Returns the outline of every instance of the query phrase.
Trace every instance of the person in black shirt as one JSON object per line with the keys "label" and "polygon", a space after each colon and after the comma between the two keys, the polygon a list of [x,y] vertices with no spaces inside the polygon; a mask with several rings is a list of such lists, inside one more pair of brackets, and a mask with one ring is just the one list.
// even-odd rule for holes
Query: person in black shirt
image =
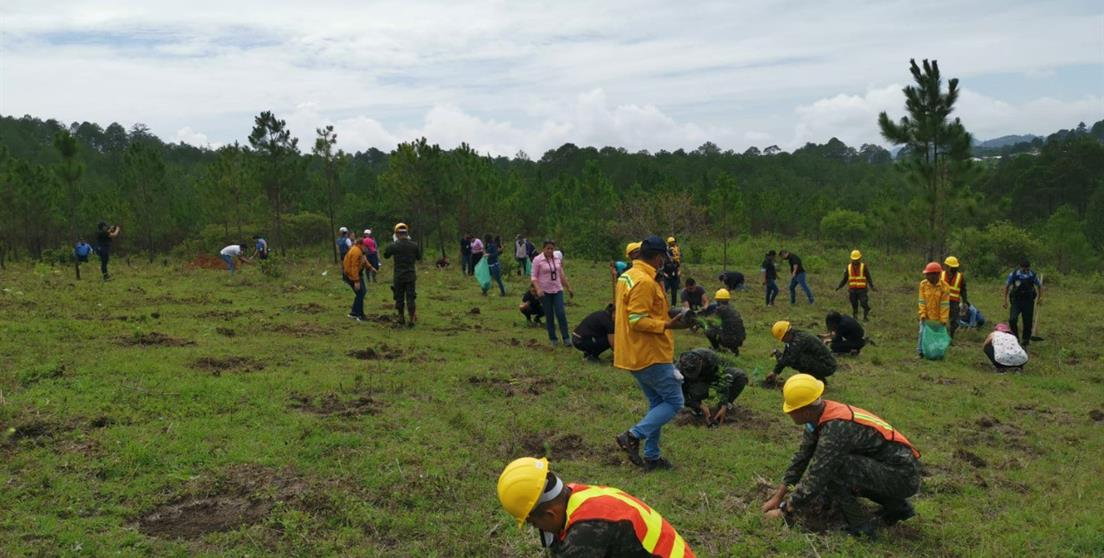
{"label": "person in black shirt", "polygon": [[736,290],[743,290],[745,281],[745,276],[741,273],[737,271],[726,271],[719,275],[718,279],[724,284],[725,288],[731,291]]}
{"label": "person in black shirt", "polygon": [[527,324],[531,326],[534,325],[541,326],[543,325],[541,321],[544,315],[544,310],[541,304],[541,297],[537,296],[535,285],[530,285],[529,290],[522,296],[522,303],[519,307],[519,311],[526,317]]}
{"label": "person in black shirt", "polygon": [[588,361],[597,362],[601,353],[612,348],[614,335],[613,304],[609,304],[605,309],[590,314],[576,327],[572,333],[573,346],[582,352]]}
{"label": "person in black shirt", "polygon": [[789,285],[789,289],[791,297],[791,304],[796,304],[796,288],[800,285],[805,293],[810,304],[814,304],[814,296],[806,280],[806,271],[802,264],[801,259],[795,254],[793,254],[786,250],[781,250],[779,253],[780,257],[788,262],[791,279]]}
{"label": "person in black shirt", "polygon": [[709,303],[705,290],[702,286],[696,284],[696,281],[692,278],[687,278],[685,283],[686,287],[680,292],[680,301],[684,307],[696,312],[706,307]]}
{"label": "person in black shirt", "polygon": [[470,275],[473,271],[471,263],[471,234],[467,234],[460,239],[461,261],[461,269],[463,274]]}
{"label": "person in black shirt", "polygon": [[763,284],[765,287],[765,301],[767,306],[773,306],[776,297],[779,291],[776,281],[778,276],[774,261],[776,253],[773,249],[766,253],[765,258],[761,266],[761,271],[763,274]]}
{"label": "person in black shirt", "polygon": [[108,280],[110,276],[108,272],[108,264],[111,248],[113,241],[118,235],[121,228],[117,225],[108,226],[105,222],[100,222],[97,227],[96,244],[96,251],[100,259],[101,265],[101,271],[104,281]]}
{"label": "person in black shirt", "polygon": [[846,353],[857,355],[866,344],[864,330],[860,323],[852,317],[842,315],[836,311],[830,311],[826,317],[826,327],[830,335],[829,347],[833,353],[839,354]]}
{"label": "person in black shirt", "polygon": [[[398,223],[394,228],[394,233],[397,239],[394,243],[388,245],[384,251],[384,257],[389,259],[394,258],[393,279],[392,290],[400,324],[406,324],[410,327],[414,327],[416,320],[416,262],[421,260],[423,255],[421,247],[410,238],[408,226],[403,223]],[[404,315],[404,308],[409,317],[408,321]]]}

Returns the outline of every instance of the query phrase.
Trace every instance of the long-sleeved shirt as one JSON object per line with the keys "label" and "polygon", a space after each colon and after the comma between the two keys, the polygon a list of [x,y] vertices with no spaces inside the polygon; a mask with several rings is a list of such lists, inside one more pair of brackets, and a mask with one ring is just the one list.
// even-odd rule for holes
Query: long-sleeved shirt
{"label": "long-sleeved shirt", "polygon": [[[731,404],[741,393],[747,382],[746,375],[736,368],[724,368],[722,359],[712,350],[701,348],[682,353],[679,360],[680,371],[685,376],[682,388],[686,407],[697,409],[704,400],[708,399],[710,390],[713,390],[724,404]],[[742,382],[736,379],[743,374]]]}
{"label": "long-sleeved shirt", "polygon": [[740,346],[746,338],[746,333],[743,321],[739,313],[732,307],[728,304],[718,304],[715,311],[715,315],[720,319],[721,338],[732,342]]}
{"label": "long-sleeved shirt", "polygon": [[948,324],[950,315],[949,288],[945,283],[940,281],[933,285],[930,281],[925,279],[919,284],[918,311],[919,320],[928,320],[941,322],[944,326]]}
{"label": "long-sleeved shirt", "polygon": [[890,466],[915,466],[916,460],[908,446],[900,443],[888,441],[883,435],[873,428],[849,421],[831,420],[816,428],[806,427],[801,444],[783,478],[784,485],[795,486],[789,501],[797,509],[825,491],[841,463],[841,458],[851,455],[860,455]]}
{"label": "long-sleeved shirt", "polygon": [[401,238],[397,241],[388,245],[385,249],[383,254],[385,258],[395,258],[393,282],[412,282],[416,280],[416,262],[422,260],[422,250],[420,245],[408,238]]}
{"label": "long-sleeved shirt", "polygon": [[614,365],[618,368],[631,371],[638,371],[655,364],[673,362],[674,352],[674,337],[671,330],[666,329],[669,307],[664,289],[655,279],[656,269],[641,260],[635,260],[631,268],[618,278],[615,294],[615,340]]}
{"label": "long-sleeved shirt", "polygon": [[[867,288],[874,288],[872,277],[868,265],[863,265],[863,274],[866,278]],[[850,263],[849,267],[845,269],[841,280],[837,288],[841,288],[846,285],[847,285],[850,277]]]}
{"label": "long-sleeved shirt", "polygon": [[862,325],[856,320],[849,316],[841,316],[839,324],[833,332],[833,341],[837,342],[845,340],[859,340],[864,338],[865,334]]}
{"label": "long-sleeved shirt", "polygon": [[774,369],[775,374],[779,373],[786,367],[821,378],[831,375],[836,371],[837,363],[829,348],[817,337],[804,331],[794,330],[792,340],[787,343]]}
{"label": "long-sleeved shirt", "polygon": [[549,261],[542,252],[532,261],[531,278],[535,282],[542,293],[551,294],[562,292],[563,288],[562,280],[563,274],[563,263],[562,258],[555,255]]}

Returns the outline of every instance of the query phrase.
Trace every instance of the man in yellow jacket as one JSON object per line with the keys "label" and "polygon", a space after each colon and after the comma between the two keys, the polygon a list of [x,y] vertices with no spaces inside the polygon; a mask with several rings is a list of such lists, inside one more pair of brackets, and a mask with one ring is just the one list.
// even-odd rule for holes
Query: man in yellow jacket
{"label": "man in yellow jacket", "polygon": [[919,325],[918,354],[922,355],[922,338],[925,321],[937,321],[947,327],[950,317],[950,287],[941,280],[942,266],[937,262],[930,262],[924,269],[925,279],[920,282],[919,289],[918,305]]}
{"label": "man in yellow jacket", "polygon": [[[684,404],[680,379],[674,366],[674,338],[671,330],[686,327],[682,314],[669,319],[669,307],[664,288],[656,280],[657,270],[667,258],[667,246],[660,237],[650,236],[642,242],[639,259],[633,260],[633,266],[618,278],[615,301],[614,366],[631,372],[649,403],[649,412],[636,425],[616,437],[616,442],[628,455],[632,462],[648,471],[672,468],[671,463],[660,456],[660,433],[662,426],[671,420]],[[639,452],[642,439],[645,443],[643,460]]]}

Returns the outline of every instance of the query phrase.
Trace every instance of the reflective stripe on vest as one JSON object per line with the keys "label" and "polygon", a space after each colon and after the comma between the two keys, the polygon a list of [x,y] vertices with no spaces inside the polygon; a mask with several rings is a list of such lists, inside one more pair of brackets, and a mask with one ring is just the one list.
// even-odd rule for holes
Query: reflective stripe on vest
{"label": "reflective stripe on vest", "polygon": [[949,288],[949,301],[956,302],[960,301],[961,284],[962,284],[963,277],[961,272],[956,272],[953,278],[953,283],[947,281],[947,272],[943,271],[941,274],[941,281],[947,284]]}
{"label": "reflective stripe on vest", "polygon": [[575,484],[568,484],[572,492],[567,504],[565,526],[559,537],[561,541],[573,524],[577,522],[596,520],[613,522],[630,521],[637,537],[646,552],[666,558],[695,558],[694,554],[683,539],[661,515],[636,498],[616,488]]}
{"label": "reflective stripe on vest", "polygon": [[849,264],[847,269],[848,271],[848,285],[849,289],[863,289],[867,288],[867,283],[865,273],[865,263],[859,263],[857,273],[856,272],[854,264]]}
{"label": "reflective stripe on vest", "polygon": [[829,421],[838,420],[851,421],[874,429],[878,432],[888,441],[902,444],[909,448],[915,457],[919,459],[921,454],[906,437],[898,432],[888,423],[874,414],[859,408],[833,401],[825,400],[825,409],[818,422],[818,427]]}

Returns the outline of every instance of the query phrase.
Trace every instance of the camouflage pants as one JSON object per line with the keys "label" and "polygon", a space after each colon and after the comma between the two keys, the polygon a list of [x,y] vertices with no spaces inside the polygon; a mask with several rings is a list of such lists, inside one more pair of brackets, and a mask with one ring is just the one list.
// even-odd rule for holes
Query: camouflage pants
{"label": "camouflage pants", "polygon": [[713,326],[706,329],[704,333],[706,337],[710,342],[714,350],[728,349],[734,355],[739,355],[739,350],[741,343],[737,340],[724,335],[720,327]]}
{"label": "camouflage pants", "polygon": [[920,463],[914,459],[899,463],[887,464],[864,456],[850,455],[842,458],[834,478],[827,486],[827,496],[838,506],[849,526],[856,526],[864,523],[863,511],[857,500],[858,495],[881,505],[885,513],[897,513],[910,508],[907,499],[918,491],[920,483]]}

